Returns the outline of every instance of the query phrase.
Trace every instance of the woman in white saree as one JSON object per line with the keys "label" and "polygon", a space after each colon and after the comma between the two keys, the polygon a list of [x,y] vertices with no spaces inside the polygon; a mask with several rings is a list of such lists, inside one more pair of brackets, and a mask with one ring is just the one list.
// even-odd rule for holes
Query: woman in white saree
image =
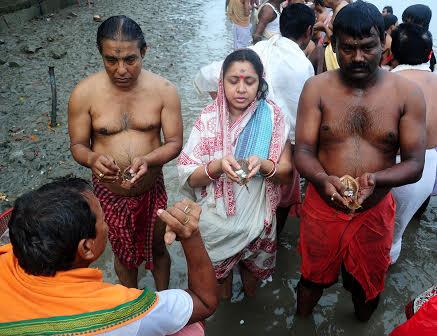
{"label": "woman in white saree", "polygon": [[[266,100],[268,87],[263,77],[263,66],[257,54],[249,49],[240,49],[230,54],[224,61],[217,97],[214,102],[204,109],[195,123],[190,136],[178,160],[178,169],[181,191],[189,195],[201,205],[202,213],[199,225],[201,234],[215,269],[217,279],[222,285],[222,297],[229,299],[231,292],[233,266],[239,265],[245,293],[254,296],[257,280],[267,278],[273,273],[276,259],[276,222],[275,213],[280,197],[279,183],[292,183],[291,145],[287,138],[289,129],[280,110],[273,102]],[[242,168],[236,160],[247,160],[247,182],[244,186],[235,171]]]}

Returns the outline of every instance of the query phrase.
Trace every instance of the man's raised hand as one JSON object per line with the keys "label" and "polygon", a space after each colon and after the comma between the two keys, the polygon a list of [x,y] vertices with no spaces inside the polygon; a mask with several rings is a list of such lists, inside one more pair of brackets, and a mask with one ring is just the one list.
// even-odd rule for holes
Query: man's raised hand
{"label": "man's raised hand", "polygon": [[186,199],[175,203],[173,207],[170,207],[165,210],[159,209],[157,213],[159,217],[166,225],[166,232],[164,236],[164,240],[167,245],[169,245],[175,241],[173,240],[183,240],[188,239],[195,235],[199,234],[199,225],[198,225],[201,212],[201,207],[193,201]]}

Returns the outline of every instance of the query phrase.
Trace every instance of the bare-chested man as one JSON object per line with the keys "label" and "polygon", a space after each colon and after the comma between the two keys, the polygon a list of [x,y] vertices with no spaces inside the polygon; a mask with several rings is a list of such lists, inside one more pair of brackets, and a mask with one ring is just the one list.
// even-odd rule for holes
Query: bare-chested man
{"label": "bare-chested man", "polygon": [[433,45],[433,39],[431,34],[427,29],[414,24],[401,24],[392,34],[392,48],[394,69],[392,71],[416,83],[422,90],[424,94],[426,102],[426,126],[427,142],[425,158],[425,163],[422,177],[418,182],[393,189],[392,191],[397,205],[393,243],[391,251],[391,255],[392,263],[396,262],[400,254],[401,249],[402,237],[406,227],[416,212],[432,193],[436,181],[437,159],[437,100],[436,96],[437,88],[437,76],[431,72],[429,65],[429,61]]}
{"label": "bare-chested man", "polygon": [[[79,83],[72,93],[69,104],[69,132],[73,157],[80,164],[92,170],[95,192],[101,203],[109,229],[109,236],[115,256],[114,266],[120,282],[129,287],[137,287],[138,268],[143,261],[146,267],[152,270],[157,290],[167,289],[169,283],[170,259],[163,240],[165,228],[157,218],[156,210],[166,207],[167,198],[163,181],[162,166],[179,154],[182,144],[182,124],[179,99],[176,88],[165,79],[142,68],[142,61],[146,51],[146,43],[141,29],[137,23],[125,16],[110,17],[100,25],[97,35],[97,43],[106,71],[94,74]],[[161,129],[164,136],[163,144],[160,135]]]}
{"label": "bare-chested man", "polygon": [[[394,229],[395,203],[389,189],[418,181],[423,169],[426,139],[425,132],[425,101],[422,92],[414,83],[381,69],[379,65],[385,38],[383,17],[375,6],[366,2],[359,1],[343,8],[334,20],[332,41],[340,66],[339,70],[327,72],[307,81],[300,100],[297,119],[297,131],[295,161],[298,170],[309,182],[302,211],[300,230],[300,251],[302,256],[301,275],[297,293],[297,314],[305,316],[310,314],[323,293],[323,289],[336,282],[341,268],[344,287],[351,292],[357,318],[366,322],[377,307],[379,296],[384,287],[384,279],[390,263],[390,251]],[[402,162],[396,165],[396,154],[400,148]]]}

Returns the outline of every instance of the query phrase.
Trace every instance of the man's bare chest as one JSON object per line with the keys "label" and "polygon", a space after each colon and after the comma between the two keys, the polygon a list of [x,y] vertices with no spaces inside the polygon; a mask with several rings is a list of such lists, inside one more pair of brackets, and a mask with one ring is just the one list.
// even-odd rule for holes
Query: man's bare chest
{"label": "man's bare chest", "polygon": [[108,100],[96,103],[92,106],[91,111],[92,126],[95,133],[102,135],[110,135],[126,131],[134,130],[144,132],[149,132],[155,130],[159,131],[161,124],[161,117],[162,105],[158,102],[141,100],[128,102],[113,100],[114,101]]}
{"label": "man's bare chest", "polygon": [[356,139],[361,139],[378,145],[397,146],[399,141],[399,131],[398,126],[401,113],[399,106],[395,103],[378,99],[371,100],[359,99],[353,97],[348,99],[346,98],[329,100],[325,102],[322,107],[322,117],[320,129],[320,134],[321,140],[330,141],[344,141],[351,138]]}

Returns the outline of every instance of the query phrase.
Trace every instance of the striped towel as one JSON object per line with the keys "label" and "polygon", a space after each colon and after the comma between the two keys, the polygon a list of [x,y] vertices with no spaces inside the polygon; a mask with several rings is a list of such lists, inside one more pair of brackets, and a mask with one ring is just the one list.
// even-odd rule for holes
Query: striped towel
{"label": "striped towel", "polygon": [[273,125],[270,107],[265,100],[260,100],[257,108],[239,136],[234,156],[238,159],[246,159],[251,156],[257,156],[262,159],[267,159],[269,155],[270,146],[272,138]]}

